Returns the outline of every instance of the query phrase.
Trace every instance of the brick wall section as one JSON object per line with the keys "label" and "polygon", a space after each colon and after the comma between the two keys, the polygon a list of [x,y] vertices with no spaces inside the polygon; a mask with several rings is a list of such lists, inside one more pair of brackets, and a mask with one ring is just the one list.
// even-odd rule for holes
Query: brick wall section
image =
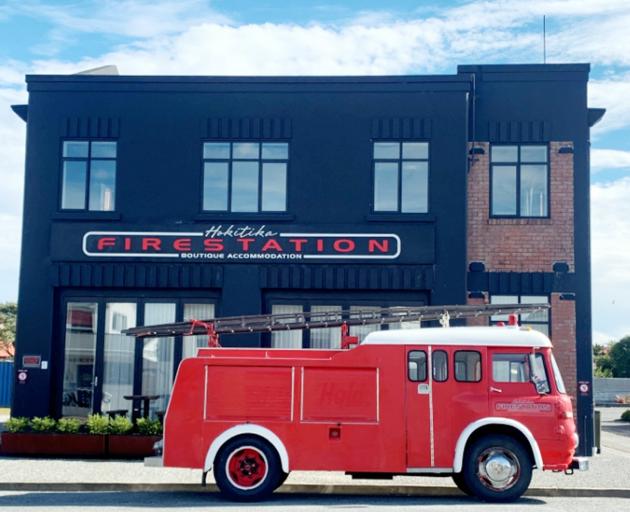
{"label": "brick wall section", "polygon": [[[471,317],[467,318],[467,326],[487,326],[489,323],[489,317]],[[467,304],[470,305],[482,306],[489,303],[488,297],[487,293],[484,293],[484,298],[467,298]]]}
{"label": "brick wall section", "polygon": [[566,261],[569,265],[570,271],[574,271],[573,206],[573,153],[558,154],[559,147],[574,146],[569,142],[550,142],[550,219],[491,219],[489,215],[490,169],[490,158],[489,143],[475,143],[475,147],[482,147],[486,153],[482,155],[473,155],[474,159],[469,174],[468,187],[468,261],[480,261],[484,263],[487,271],[550,272],[555,261]]}
{"label": "brick wall section", "polygon": [[572,398],[574,409],[576,405],[577,384],[576,375],[576,338],[575,315],[575,301],[564,301],[560,300],[560,294],[554,292],[551,296],[551,338],[553,345],[553,352],[564,380],[567,391]]}

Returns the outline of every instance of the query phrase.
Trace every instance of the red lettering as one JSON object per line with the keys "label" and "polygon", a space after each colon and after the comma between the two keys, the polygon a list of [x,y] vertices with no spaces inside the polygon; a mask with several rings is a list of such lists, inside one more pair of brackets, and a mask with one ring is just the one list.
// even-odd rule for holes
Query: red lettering
{"label": "red lettering", "polygon": [[382,253],[387,253],[389,250],[389,240],[385,239],[380,242],[377,240],[369,239],[368,244],[368,250],[371,254],[377,249]]}
{"label": "red lettering", "polygon": [[316,247],[318,252],[323,252],[324,250],[324,241],[321,239],[317,239],[316,242]]}
{"label": "red lettering", "polygon": [[129,237],[125,237],[124,240],[124,247],[125,251],[130,251],[131,249],[131,238]]}
{"label": "red lettering", "polygon": [[302,248],[304,244],[308,242],[308,239],[289,239],[289,242],[293,244],[296,252],[302,252]]}
{"label": "red lettering", "polygon": [[106,237],[102,238],[99,238],[97,242],[97,250],[102,250],[107,247],[111,247],[115,246],[116,240],[114,237]]}
{"label": "red lettering", "polygon": [[205,252],[220,252],[224,250],[223,239],[208,238],[204,240],[204,248]]}
{"label": "red lettering", "polygon": [[262,252],[265,252],[272,249],[279,252],[283,252],[283,249],[275,239],[269,239],[264,245],[262,248]]}
{"label": "red lettering", "polygon": [[351,252],[355,250],[356,245],[354,241],[349,239],[339,239],[334,241],[333,246],[336,252],[346,253]]}
{"label": "red lettering", "polygon": [[253,238],[240,238],[236,240],[238,241],[236,242],[240,243],[244,252],[248,252],[250,244],[256,240]]}
{"label": "red lettering", "polygon": [[174,240],[173,245],[174,249],[177,251],[191,251],[191,239],[189,238],[182,238]]}
{"label": "red lettering", "polygon": [[161,239],[157,238],[143,238],[142,241],[142,250],[145,251],[149,249],[153,249],[156,251],[160,251],[161,249]]}

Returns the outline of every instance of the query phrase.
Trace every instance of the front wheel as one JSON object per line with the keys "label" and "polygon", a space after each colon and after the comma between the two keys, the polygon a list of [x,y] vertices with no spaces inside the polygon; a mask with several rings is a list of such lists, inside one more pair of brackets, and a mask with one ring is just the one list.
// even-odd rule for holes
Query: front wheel
{"label": "front wheel", "polygon": [[454,482],[458,488],[460,490],[465,494],[472,497],[473,493],[471,490],[466,484],[464,480],[463,473],[453,473],[452,478]]}
{"label": "front wheel", "polygon": [[504,435],[489,435],[477,440],[467,449],[462,473],[464,485],[476,496],[482,500],[492,502],[507,502],[516,500],[526,491],[531,481],[533,464],[530,455],[520,442],[511,437]]}
{"label": "front wheel", "polygon": [[222,494],[228,498],[237,501],[254,501],[266,499],[278,486],[283,474],[277,452],[269,443],[256,436],[243,436],[227,442],[220,450],[215,460],[214,469],[215,480]]}

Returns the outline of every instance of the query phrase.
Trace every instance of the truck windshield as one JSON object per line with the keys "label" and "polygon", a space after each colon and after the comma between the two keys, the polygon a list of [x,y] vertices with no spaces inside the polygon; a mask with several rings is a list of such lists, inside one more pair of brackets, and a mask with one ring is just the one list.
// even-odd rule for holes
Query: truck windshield
{"label": "truck windshield", "polygon": [[561,393],[566,394],[566,389],[558,365],[552,353],[551,359],[554,377],[558,391]]}
{"label": "truck windshield", "polygon": [[531,371],[531,381],[535,384],[537,392],[541,394],[546,394],[550,392],[550,387],[545,367],[543,355],[537,352],[534,356],[530,357]]}

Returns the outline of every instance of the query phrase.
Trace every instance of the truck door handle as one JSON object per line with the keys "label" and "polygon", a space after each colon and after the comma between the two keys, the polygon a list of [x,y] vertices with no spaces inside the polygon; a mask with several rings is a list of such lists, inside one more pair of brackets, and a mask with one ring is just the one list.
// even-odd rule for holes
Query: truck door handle
{"label": "truck door handle", "polygon": [[490,393],[491,392],[498,393],[502,393],[502,389],[491,386],[489,388]]}

